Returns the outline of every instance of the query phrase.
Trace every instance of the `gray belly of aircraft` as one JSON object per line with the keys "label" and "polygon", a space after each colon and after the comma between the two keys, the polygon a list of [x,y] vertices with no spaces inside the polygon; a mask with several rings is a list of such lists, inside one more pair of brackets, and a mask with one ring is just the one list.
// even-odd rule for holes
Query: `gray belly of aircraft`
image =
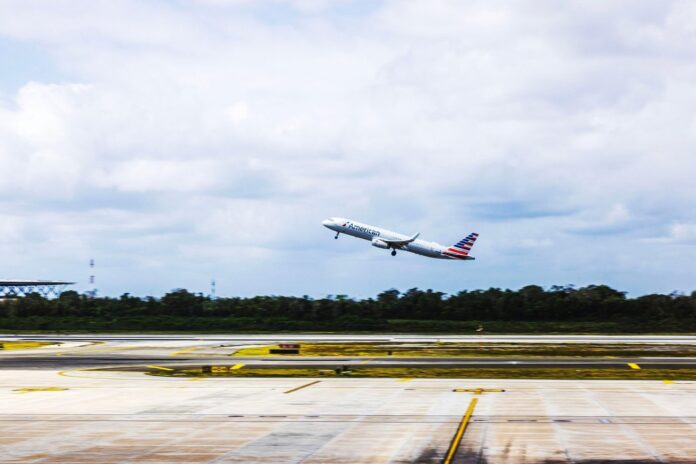
{"label": "gray belly of aircraft", "polygon": [[439,251],[434,244],[428,243],[424,243],[414,242],[409,244],[405,248],[409,251],[418,254],[431,257],[442,257]]}

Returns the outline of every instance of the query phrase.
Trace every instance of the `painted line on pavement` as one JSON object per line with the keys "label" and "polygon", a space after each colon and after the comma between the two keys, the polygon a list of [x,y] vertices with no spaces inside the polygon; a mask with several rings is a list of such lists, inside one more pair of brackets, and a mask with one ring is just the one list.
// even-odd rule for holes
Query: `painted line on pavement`
{"label": "painted line on pavement", "polygon": [[479,395],[483,393],[490,392],[504,392],[507,390],[503,389],[497,389],[475,388],[469,388],[467,389],[454,389],[451,391],[456,392],[461,392],[474,393],[475,395]]}
{"label": "painted line on pavement", "polygon": [[50,392],[65,391],[70,389],[63,387],[24,387],[18,388],[12,390],[19,393],[42,392]]}
{"label": "painted line on pavement", "polygon": [[465,415],[462,419],[457,430],[453,438],[448,451],[443,461],[443,464],[450,464],[455,455],[468,424],[478,400],[477,398],[473,398],[469,404],[468,408]]}
{"label": "painted line on pavement", "polygon": [[145,367],[161,370],[168,371],[173,371],[174,369],[161,366],[153,365],[149,365]]}
{"label": "painted line on pavement", "polygon": [[193,347],[191,347],[183,349],[170,353],[171,356],[179,356],[179,355],[192,352],[200,348],[201,347],[195,346]]}
{"label": "painted line on pavement", "polygon": [[299,390],[303,389],[316,384],[320,383],[322,381],[315,381],[308,383],[292,389],[288,390],[283,393],[287,394],[292,393]]}

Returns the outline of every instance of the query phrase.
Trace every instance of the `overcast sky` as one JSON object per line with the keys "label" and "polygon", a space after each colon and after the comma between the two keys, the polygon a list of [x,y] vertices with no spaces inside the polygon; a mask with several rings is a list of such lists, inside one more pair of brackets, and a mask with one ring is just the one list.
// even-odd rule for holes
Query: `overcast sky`
{"label": "overcast sky", "polygon": [[[385,289],[431,288],[451,293],[466,289],[536,285],[605,283],[634,294],[696,290],[696,1],[598,1],[275,1],[229,0],[173,1],[0,1],[0,277],[74,279],[80,292],[88,288],[89,258],[96,258],[100,294],[158,295],[177,287],[208,293],[211,278],[216,278],[220,295],[288,294],[372,296]],[[474,230],[480,233],[472,262],[440,261],[401,252],[394,258],[366,242],[346,237],[336,241],[320,220],[339,215],[450,245]]]}

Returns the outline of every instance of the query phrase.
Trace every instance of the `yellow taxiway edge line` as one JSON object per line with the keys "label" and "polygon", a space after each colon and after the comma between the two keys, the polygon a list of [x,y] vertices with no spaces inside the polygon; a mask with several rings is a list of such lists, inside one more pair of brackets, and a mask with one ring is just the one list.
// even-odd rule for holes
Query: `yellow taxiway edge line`
{"label": "yellow taxiway edge line", "polygon": [[229,369],[231,370],[235,370],[243,368],[246,365],[244,364],[235,364]]}
{"label": "yellow taxiway edge line", "polygon": [[168,371],[173,371],[174,369],[161,366],[153,365],[149,365],[145,367],[156,369]]}
{"label": "yellow taxiway edge line", "polygon": [[462,419],[455,435],[453,438],[446,456],[444,460],[443,459],[443,464],[450,464],[452,461],[458,448],[464,433],[465,432],[478,400],[477,398],[473,398],[469,404],[468,408],[465,415]]}
{"label": "yellow taxiway edge line", "polygon": [[662,382],[665,384],[672,384],[675,382],[672,380],[663,380]]}
{"label": "yellow taxiway edge line", "polygon": [[408,382],[413,380],[413,378],[402,378],[397,381],[399,382]]}
{"label": "yellow taxiway edge line", "polygon": [[628,366],[632,369],[640,370],[641,368],[638,364],[634,363],[628,363]]}
{"label": "yellow taxiway edge line", "polygon": [[292,389],[288,390],[283,393],[287,394],[292,393],[299,390],[303,389],[321,382],[322,381],[314,381],[309,383],[308,383]]}

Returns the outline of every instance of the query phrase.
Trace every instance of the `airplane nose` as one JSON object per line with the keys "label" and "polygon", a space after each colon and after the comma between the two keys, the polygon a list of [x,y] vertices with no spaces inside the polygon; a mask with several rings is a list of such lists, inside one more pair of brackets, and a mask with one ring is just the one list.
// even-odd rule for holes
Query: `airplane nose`
{"label": "airplane nose", "polygon": [[324,227],[328,227],[334,224],[333,223],[331,220],[327,219],[322,221],[322,225],[326,226]]}

